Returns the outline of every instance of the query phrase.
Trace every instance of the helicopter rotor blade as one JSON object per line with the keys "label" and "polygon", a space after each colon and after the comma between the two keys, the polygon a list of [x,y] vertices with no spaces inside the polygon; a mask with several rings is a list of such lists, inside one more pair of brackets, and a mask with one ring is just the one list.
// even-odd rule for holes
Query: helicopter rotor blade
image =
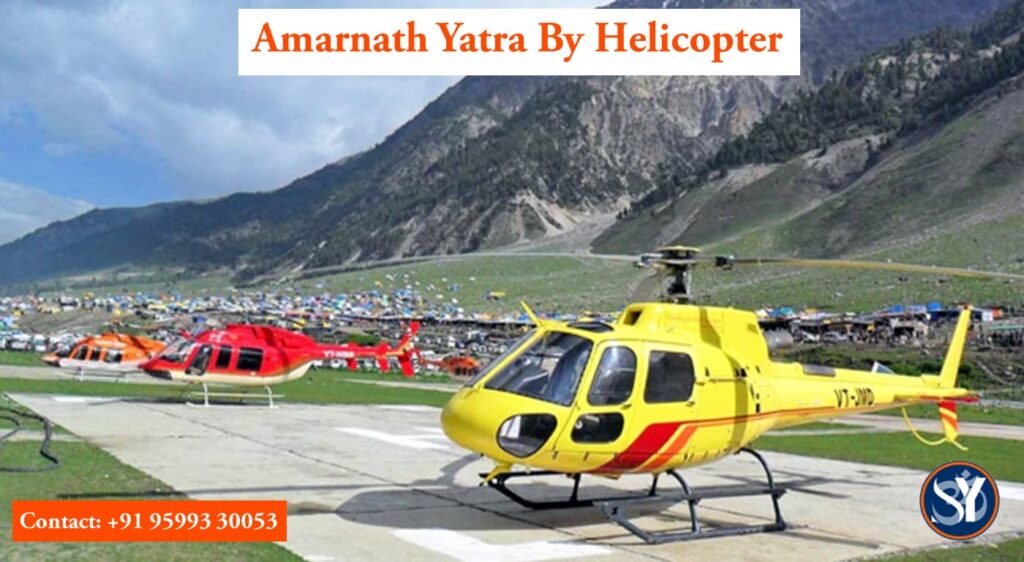
{"label": "helicopter rotor blade", "polygon": [[726,268],[736,265],[756,265],[779,266],[807,268],[825,268],[875,270],[938,275],[972,278],[988,278],[1024,281],[1024,275],[1001,272],[997,272],[960,268],[888,262],[881,262],[849,260],[815,259],[793,258],[734,258],[730,256],[720,256],[715,258],[715,265]]}

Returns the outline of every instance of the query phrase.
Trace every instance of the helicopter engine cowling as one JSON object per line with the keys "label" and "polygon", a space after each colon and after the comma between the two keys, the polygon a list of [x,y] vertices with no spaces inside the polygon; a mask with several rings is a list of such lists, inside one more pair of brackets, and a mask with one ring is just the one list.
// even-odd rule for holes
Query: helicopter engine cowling
{"label": "helicopter engine cowling", "polygon": [[770,351],[776,351],[793,347],[795,344],[795,340],[793,336],[790,332],[781,330],[773,330],[764,332],[764,337],[769,350]]}

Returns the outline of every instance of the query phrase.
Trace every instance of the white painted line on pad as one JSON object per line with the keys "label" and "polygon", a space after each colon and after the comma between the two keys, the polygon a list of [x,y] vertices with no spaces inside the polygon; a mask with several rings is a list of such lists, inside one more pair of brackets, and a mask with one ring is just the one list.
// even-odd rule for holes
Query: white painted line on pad
{"label": "white painted line on pad", "polygon": [[375,407],[379,409],[401,411],[424,412],[429,412],[440,411],[440,408],[422,405],[375,405]]}
{"label": "white painted line on pad", "polygon": [[445,444],[433,443],[429,441],[437,437],[430,435],[397,435],[384,432],[360,428],[346,427],[336,427],[334,430],[358,436],[377,440],[391,444],[419,450],[428,449],[434,449],[443,450],[449,447]]}
{"label": "white painted line on pad", "polygon": [[400,529],[393,532],[398,538],[440,554],[446,555],[464,562],[533,562],[584,557],[608,554],[609,550],[600,546],[574,543],[543,541],[497,545],[488,543],[454,531],[443,529]]}
{"label": "white painted line on pad", "polygon": [[1024,486],[1000,483],[997,482],[1000,499],[1018,501],[1024,501]]}

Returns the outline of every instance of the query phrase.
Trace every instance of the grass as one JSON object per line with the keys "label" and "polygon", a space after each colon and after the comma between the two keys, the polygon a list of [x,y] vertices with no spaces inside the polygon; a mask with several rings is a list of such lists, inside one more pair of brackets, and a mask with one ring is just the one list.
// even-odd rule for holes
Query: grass
{"label": "grass", "polygon": [[830,422],[812,422],[802,425],[789,427],[778,430],[780,432],[794,431],[815,430],[813,431],[856,429],[864,429],[863,426],[858,426],[854,425]]}
{"label": "grass", "polygon": [[1000,543],[935,549],[909,554],[896,555],[872,560],[876,562],[1017,562],[1024,559],[1024,538],[1019,538]]}
{"label": "grass", "polygon": [[[958,460],[965,460],[977,463],[987,469],[999,481],[1024,482],[1024,466],[1018,460],[1024,456],[1024,442],[983,437],[963,436],[961,441],[970,451],[963,452],[951,446],[929,447],[919,443],[910,433],[899,432],[895,433],[846,434],[822,436],[787,436],[780,434],[771,434],[757,440],[754,448],[818,457],[872,464],[896,466],[929,471],[943,463]],[[942,436],[924,433],[925,438],[934,439]]]}
{"label": "grass", "polygon": [[[415,288],[433,305],[452,304],[452,299],[469,312],[497,313],[519,311],[519,300],[527,300],[538,312],[551,311],[571,312],[616,310],[627,304],[634,284],[647,273],[627,263],[606,261],[590,258],[560,257],[489,257],[464,259],[445,262],[407,265],[346,273],[296,281],[291,285],[304,294],[315,294],[325,291],[340,293],[376,289],[387,292],[408,286]],[[492,291],[506,292],[506,296],[500,301],[486,301],[483,296]],[[457,291],[449,290],[455,284],[460,285]]]}
{"label": "grass", "polygon": [[[284,395],[285,402],[327,404],[412,404],[436,406],[443,406],[450,397],[450,392],[376,385],[346,381],[344,376],[332,371],[312,371],[301,379],[273,387],[275,393]],[[64,380],[36,380],[12,378],[0,378],[0,392],[41,393],[93,396],[130,397],[172,401],[182,400],[184,392],[197,388],[174,385],[161,385]],[[252,393],[257,397],[264,393],[263,388],[255,388]]]}
{"label": "grass", "polygon": [[[274,543],[12,543],[11,538],[12,501],[62,499],[70,495],[87,495],[102,499],[113,493],[122,498],[126,494],[142,497],[158,495],[163,499],[181,497],[165,484],[131,467],[118,462],[113,456],[87,443],[62,441],[52,443],[51,451],[61,459],[62,465],[55,471],[31,474],[12,474],[0,472],[0,557],[4,560],[25,561],[48,560],[161,561],[211,560],[222,561],[296,562],[301,559]],[[39,464],[38,442],[12,442],[0,449],[0,466],[34,466]]]}
{"label": "grass", "polygon": [[73,294],[91,293],[100,296],[136,293],[157,294],[179,293],[187,297],[211,294],[223,294],[225,290],[233,286],[231,280],[225,275],[191,275],[183,270],[139,269],[132,271],[103,271],[60,279],[59,281],[46,281],[35,286],[36,292],[45,297]]}
{"label": "grass", "polygon": [[44,365],[39,354],[32,352],[24,352],[4,350],[0,350],[0,365],[29,366],[42,366]]}
{"label": "grass", "polygon": [[346,369],[326,369],[321,369],[311,370],[310,373],[322,373],[325,375],[335,375],[342,379],[379,381],[396,382],[405,382],[439,384],[457,384],[463,381],[456,379],[445,373],[418,373],[412,378],[407,377],[400,373],[394,372],[367,371],[367,370],[350,371]]}
{"label": "grass", "polygon": [[[469,312],[494,314],[520,311],[519,301],[525,299],[538,311],[578,312],[588,310],[603,312],[622,308],[629,299],[632,287],[649,272],[636,269],[631,264],[581,257],[477,257],[441,262],[403,265],[296,280],[283,287],[276,285],[250,287],[246,290],[278,291],[296,289],[302,294],[341,293],[376,290],[386,293],[409,286],[421,292],[427,305],[438,307],[445,305],[461,307]],[[163,282],[142,282],[160,276],[144,273],[128,281],[112,283],[102,276],[94,285],[87,279],[65,284],[62,294],[83,295],[90,292],[99,295],[118,294],[139,291],[155,294],[182,293],[185,297],[226,293],[233,285],[227,277],[209,276]],[[506,297],[499,301],[485,300],[485,295],[493,291],[506,292]]]}
{"label": "grass", "polygon": [[[960,404],[957,409],[959,422],[972,422],[1024,426],[1024,409],[983,406],[968,404]],[[932,418],[937,417],[936,405],[920,404],[906,408],[910,417],[921,418]],[[902,416],[901,410],[897,409],[878,412],[882,415]]]}
{"label": "grass", "polygon": [[[750,308],[769,306],[815,307],[836,311],[856,311],[875,310],[895,304],[912,304],[937,300],[945,303],[966,301],[978,306],[1017,304],[1024,303],[1024,286],[1020,283],[992,280],[959,278],[940,283],[937,276],[864,271],[794,269],[773,267],[753,267],[727,272],[700,273],[695,284],[696,291],[714,303]],[[855,259],[931,264],[1020,273],[1024,264],[1020,249],[1024,243],[1024,216],[1014,216],[970,227],[969,231],[954,231],[892,249],[865,254]],[[789,250],[775,246],[776,233],[758,230],[736,241],[707,248],[708,252],[720,253],[782,255]]]}

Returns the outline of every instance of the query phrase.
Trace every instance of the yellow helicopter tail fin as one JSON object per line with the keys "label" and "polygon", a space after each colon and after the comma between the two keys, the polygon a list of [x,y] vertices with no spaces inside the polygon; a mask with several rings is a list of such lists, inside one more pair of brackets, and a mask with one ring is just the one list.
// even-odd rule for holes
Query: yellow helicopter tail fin
{"label": "yellow helicopter tail fin", "polygon": [[978,399],[974,393],[957,387],[958,374],[962,359],[971,317],[971,310],[968,306],[961,312],[953,332],[953,336],[939,375],[927,375],[922,377],[925,386],[935,389],[920,396],[897,396],[897,400],[904,399],[908,401],[935,401],[943,431],[943,438],[936,440],[927,440],[915,430],[904,406],[903,415],[908,427],[917,439],[926,445],[935,446],[948,443],[962,450],[968,450],[958,441],[959,435],[957,407],[957,401],[973,401]]}
{"label": "yellow helicopter tail fin", "polygon": [[961,364],[970,323],[971,309],[967,308],[960,312],[940,373],[936,375],[922,375],[923,384],[928,387],[943,389],[952,389],[956,388],[959,369]]}
{"label": "yellow helicopter tail fin", "polygon": [[939,387],[944,388],[954,388],[956,385],[958,373],[962,359],[971,317],[971,309],[969,307],[961,311],[939,376]]}

